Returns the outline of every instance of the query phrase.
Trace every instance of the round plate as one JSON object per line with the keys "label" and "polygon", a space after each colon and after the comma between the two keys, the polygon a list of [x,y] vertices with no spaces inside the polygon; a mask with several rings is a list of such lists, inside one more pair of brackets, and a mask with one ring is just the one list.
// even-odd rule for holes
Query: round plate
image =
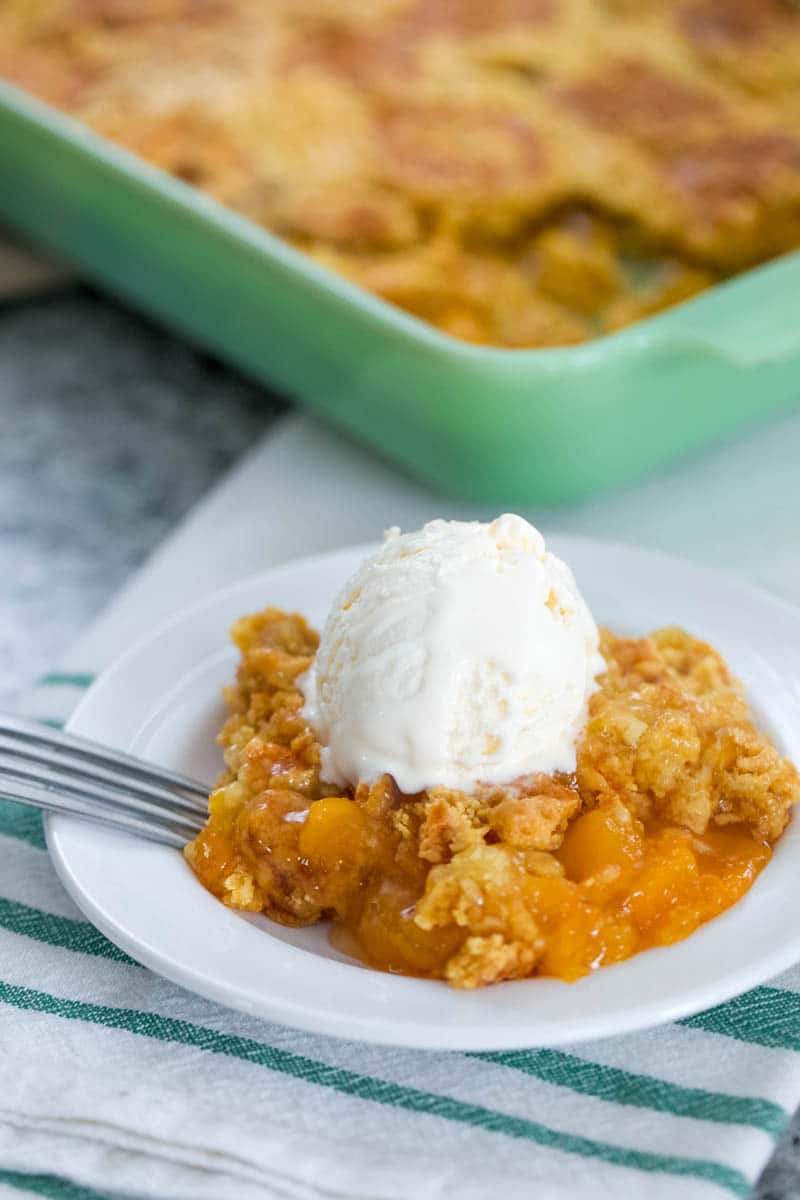
{"label": "round plate", "polygon": [[[572,983],[533,978],[469,992],[452,990],[442,983],[379,973],[344,957],[329,945],[324,926],[290,930],[259,916],[239,914],[224,907],[201,887],[179,853],[62,816],[47,821],[49,850],[63,883],[90,920],[132,957],[181,986],[228,1005],[288,1025],[325,1034],[419,1048],[489,1050],[560,1044],[630,1031],[693,1013],[757,984],[800,959],[800,926],[774,917],[800,908],[800,829],[794,820],[752,890],[733,908],[675,946],[648,951]],[[236,617],[268,605],[301,611],[318,627],[337,589],[372,547],[360,547],[266,571],[215,595],[169,621],[121,657],[92,687],[69,723],[70,730],[211,782],[222,764],[214,736],[224,717],[219,688],[232,678],[237,660],[227,633]],[[773,598],[675,558],[609,543],[554,537],[551,547],[571,564],[597,620],[624,634],[640,634],[666,624],[678,624],[715,644],[743,680],[758,719],[787,754],[800,763],[800,613]]]}

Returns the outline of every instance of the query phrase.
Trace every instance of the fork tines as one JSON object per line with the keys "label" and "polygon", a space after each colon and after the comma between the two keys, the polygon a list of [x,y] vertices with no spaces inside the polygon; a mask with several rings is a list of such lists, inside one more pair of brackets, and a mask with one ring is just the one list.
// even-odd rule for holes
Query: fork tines
{"label": "fork tines", "polygon": [[0,790],[8,797],[46,809],[91,818],[170,845],[184,846],[206,822],[208,788],[188,777],[148,764],[131,756],[60,731],[54,731],[18,717],[0,714]]}

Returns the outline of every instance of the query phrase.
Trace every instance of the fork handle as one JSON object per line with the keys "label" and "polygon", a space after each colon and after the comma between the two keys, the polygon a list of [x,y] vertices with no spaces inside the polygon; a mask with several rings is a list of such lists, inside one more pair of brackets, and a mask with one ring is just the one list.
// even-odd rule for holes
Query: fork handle
{"label": "fork handle", "polygon": [[84,819],[173,848],[182,849],[188,840],[187,835],[153,819],[141,817],[115,808],[103,808],[84,798],[59,790],[54,792],[46,785],[28,780],[17,779],[12,782],[0,781],[3,797],[18,802],[52,813],[77,817]]}

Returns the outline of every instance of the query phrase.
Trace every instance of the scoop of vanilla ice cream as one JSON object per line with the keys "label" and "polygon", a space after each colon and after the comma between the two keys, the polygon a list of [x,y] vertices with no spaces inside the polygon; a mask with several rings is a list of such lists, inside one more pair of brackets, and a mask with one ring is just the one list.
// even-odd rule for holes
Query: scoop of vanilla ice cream
{"label": "scoop of vanilla ice cream", "polygon": [[522,517],[507,514],[489,523],[434,520],[413,534],[389,529],[381,548],[362,564],[339,595],[325,625],[314,667],[299,681],[305,697],[304,712],[322,743],[322,778],[338,787],[391,774],[403,792],[414,793],[437,785],[472,791],[477,783],[505,783],[532,772],[574,771],[577,738],[586,720],[587,699],[605,665],[599,653],[597,628],[567,565],[546,550],[542,535]]}

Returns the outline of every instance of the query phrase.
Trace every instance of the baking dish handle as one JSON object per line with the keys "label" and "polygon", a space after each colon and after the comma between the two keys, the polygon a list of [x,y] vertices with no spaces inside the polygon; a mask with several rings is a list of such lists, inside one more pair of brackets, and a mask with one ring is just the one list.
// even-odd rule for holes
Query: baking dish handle
{"label": "baking dish handle", "polygon": [[752,368],[779,363],[800,355],[800,253],[794,253],[714,288],[697,298],[663,315],[659,321],[659,337],[654,329],[655,341],[679,339],[682,344],[713,351],[737,367]]}

